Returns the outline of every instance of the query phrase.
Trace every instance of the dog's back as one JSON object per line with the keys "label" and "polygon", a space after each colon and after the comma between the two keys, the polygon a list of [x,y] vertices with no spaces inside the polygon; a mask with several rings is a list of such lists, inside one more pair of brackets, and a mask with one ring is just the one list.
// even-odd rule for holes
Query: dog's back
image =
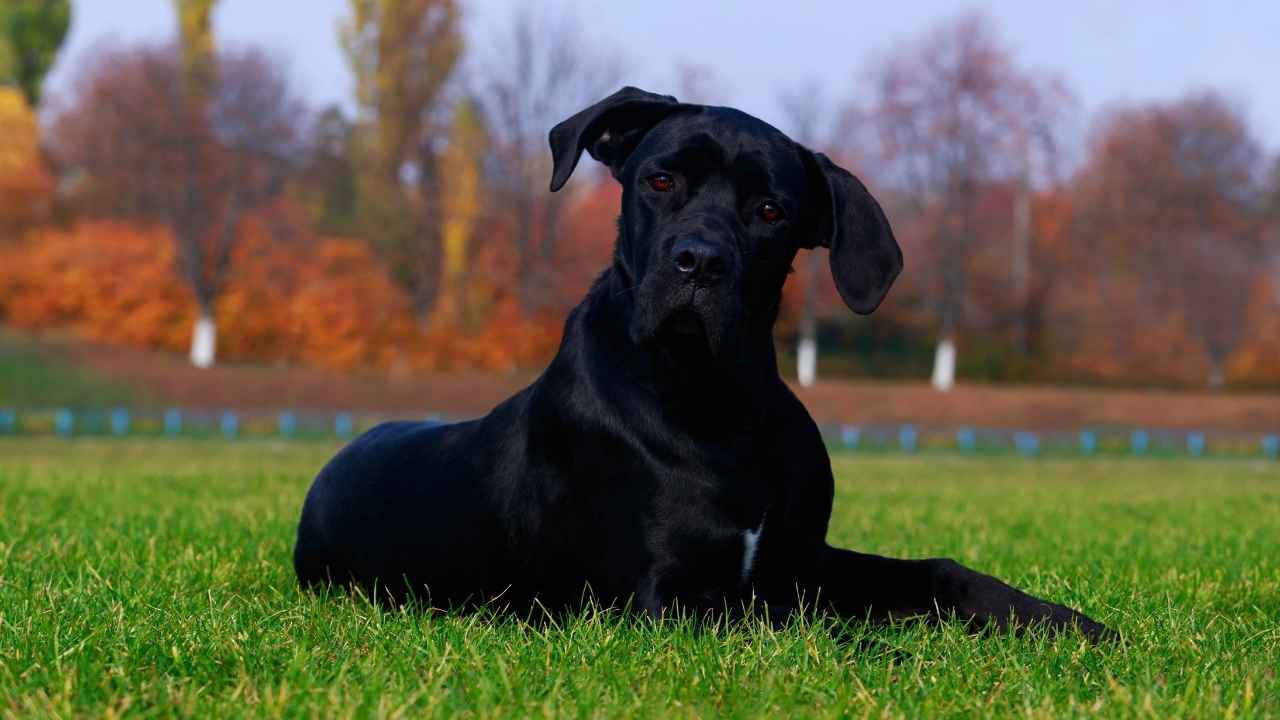
{"label": "dog's back", "polygon": [[293,564],[301,582],[308,586],[330,582],[360,585],[365,591],[393,601],[403,599],[406,587],[431,589],[432,601],[458,602],[489,586],[488,570],[501,566],[497,506],[486,485],[472,481],[496,458],[463,451],[477,428],[477,421],[444,425],[398,421],[379,425],[348,445],[321,470],[306,498],[299,526]]}

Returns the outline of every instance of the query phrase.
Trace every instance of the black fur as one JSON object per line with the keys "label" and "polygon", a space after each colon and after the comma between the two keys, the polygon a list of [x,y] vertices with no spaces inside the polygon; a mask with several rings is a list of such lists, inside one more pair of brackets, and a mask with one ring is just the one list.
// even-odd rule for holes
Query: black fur
{"label": "black fur", "polygon": [[[733,109],[685,104],[628,87],[557,126],[550,134],[554,162],[553,191],[565,184],[583,150],[607,164],[624,189],[615,259],[568,318],[559,352],[537,381],[478,420],[442,426],[405,422],[383,424],[351,443],[322,470],[306,498],[298,531],[294,565],[302,583],[353,582],[394,602],[412,594],[438,607],[490,601],[511,607],[575,607],[589,593],[605,603],[628,604],[658,617],[674,606],[715,612],[755,597],[783,615],[803,596],[823,610],[851,618],[954,614],[973,623],[1075,625],[1094,638],[1106,629],[1076,611],[1040,600],[946,559],[896,560],[830,547],[825,540],[834,494],[829,457],[814,421],[779,377],[771,331],[790,264],[800,247],[830,246],[833,276],[844,300],[858,313],[875,310],[903,265],[884,212],[856,178],[757,119]],[[762,528],[753,564],[744,572],[745,531]],[[760,208],[766,201],[786,215],[774,224]]]}

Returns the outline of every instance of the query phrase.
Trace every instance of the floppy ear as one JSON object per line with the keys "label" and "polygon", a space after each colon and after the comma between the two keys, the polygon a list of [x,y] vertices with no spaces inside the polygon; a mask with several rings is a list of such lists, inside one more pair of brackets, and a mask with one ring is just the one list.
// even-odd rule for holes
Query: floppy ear
{"label": "floppy ear", "polygon": [[673,111],[679,104],[674,97],[654,94],[632,87],[624,88],[556,125],[550,132],[549,140],[553,157],[553,173],[550,186],[552,192],[559,190],[569,179],[584,149],[595,159],[609,166],[616,179],[627,157],[650,128]]}
{"label": "floppy ear", "polygon": [[869,314],[878,307],[903,267],[903,257],[886,216],[878,203],[855,176],[831,162],[826,156],[806,150],[804,154],[812,161],[811,174],[819,192],[825,191],[829,199],[829,208],[824,212],[820,211],[815,226],[815,243],[829,248],[831,273],[843,301],[856,313]]}

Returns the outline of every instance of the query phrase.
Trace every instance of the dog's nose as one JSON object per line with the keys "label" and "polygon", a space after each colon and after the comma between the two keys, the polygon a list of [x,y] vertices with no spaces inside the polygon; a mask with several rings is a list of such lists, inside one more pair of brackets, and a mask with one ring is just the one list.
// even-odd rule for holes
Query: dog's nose
{"label": "dog's nose", "polygon": [[676,269],[695,278],[712,280],[717,279],[724,275],[727,268],[727,263],[723,251],[715,245],[695,237],[678,239],[672,249],[672,256]]}

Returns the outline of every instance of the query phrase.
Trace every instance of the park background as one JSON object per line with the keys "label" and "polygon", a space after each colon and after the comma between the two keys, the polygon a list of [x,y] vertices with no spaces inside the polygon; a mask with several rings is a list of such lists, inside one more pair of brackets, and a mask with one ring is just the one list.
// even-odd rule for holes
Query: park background
{"label": "park background", "polygon": [[[0,0],[0,717],[1280,717],[1280,230],[1280,7],[1271,2],[948,3],[580,2],[381,0]],[[827,434],[836,484],[829,542],[895,557],[949,557],[1038,595],[1081,609],[1120,633],[1120,641],[1092,647],[1077,635],[970,633],[958,623],[876,625],[805,616],[784,627],[649,622],[594,604],[568,618],[387,609],[360,595],[303,592],[290,562],[301,502],[316,472],[353,434],[386,417],[446,420],[478,415],[534,378],[555,349],[565,314],[609,260],[620,191],[597,166],[585,162],[564,192],[549,194],[548,128],[624,84],[750,111],[858,172],[886,207],[906,255],[906,271],[876,314],[857,318],[838,302],[821,251],[798,255],[776,336],[784,374]]]}
{"label": "park background", "polygon": [[[786,17],[766,4],[682,8],[663,2],[641,10],[593,4],[356,0],[262,5],[234,0],[5,1],[0,26],[0,406],[94,408],[117,406],[384,411],[389,414],[475,415],[530,380],[555,350],[565,314],[610,259],[620,189],[594,166],[559,193],[549,194],[546,133],[553,124],[626,83],[691,101],[742,106],[859,173],[885,205],[906,255],[908,269],[872,318],[853,317],[835,294],[821,250],[798,255],[776,332],[783,366],[805,400],[821,421],[1059,428],[1098,425],[1264,432],[1280,425],[1280,99],[1265,70],[1277,13],[1258,3],[1225,18],[1206,5],[1118,9],[1086,4],[1064,19],[996,2],[968,10],[929,2],[902,12],[815,6]],[[699,40],[698,26],[724,28]]]}

